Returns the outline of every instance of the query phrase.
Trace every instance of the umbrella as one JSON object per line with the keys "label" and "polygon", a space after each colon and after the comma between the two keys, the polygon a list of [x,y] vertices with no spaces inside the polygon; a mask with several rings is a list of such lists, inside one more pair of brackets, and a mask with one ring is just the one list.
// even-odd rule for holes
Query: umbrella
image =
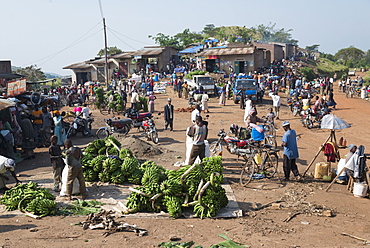
{"label": "umbrella", "polygon": [[342,129],[350,127],[350,125],[346,122],[340,118],[335,115],[331,114],[330,114],[323,116],[321,123],[321,129],[342,130],[340,129]]}
{"label": "umbrella", "polygon": [[0,99],[0,110],[2,110],[9,107],[15,106],[16,104],[15,102],[5,99]]}

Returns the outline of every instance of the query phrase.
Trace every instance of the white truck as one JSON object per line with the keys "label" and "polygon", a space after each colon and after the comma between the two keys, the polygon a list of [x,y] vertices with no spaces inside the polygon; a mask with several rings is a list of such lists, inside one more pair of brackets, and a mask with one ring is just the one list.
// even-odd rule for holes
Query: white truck
{"label": "white truck", "polygon": [[203,75],[194,75],[192,79],[191,80],[187,79],[185,79],[185,80],[189,86],[189,88],[191,91],[198,90],[211,95],[215,95],[215,84],[214,80],[211,76]]}

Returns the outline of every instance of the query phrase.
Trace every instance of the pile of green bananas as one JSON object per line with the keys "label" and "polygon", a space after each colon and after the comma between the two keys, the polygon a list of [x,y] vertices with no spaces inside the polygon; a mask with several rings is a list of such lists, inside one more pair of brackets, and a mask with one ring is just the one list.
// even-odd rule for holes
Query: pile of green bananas
{"label": "pile of green bananas", "polygon": [[0,201],[0,203],[6,205],[6,210],[10,211],[18,209],[22,211],[22,212],[27,211],[37,215],[45,216],[48,215],[52,215],[56,213],[56,206],[55,197],[50,193],[48,189],[43,188],[39,188],[37,183],[31,181],[26,184],[20,184],[5,192],[3,196]]}
{"label": "pile of green bananas", "polygon": [[143,211],[152,211],[157,212],[162,210],[168,212],[172,218],[176,218],[180,216],[185,208],[190,208],[194,210],[195,215],[201,218],[206,217],[215,217],[220,208],[227,206],[228,200],[225,191],[220,184],[223,182],[223,170],[220,157],[213,157],[203,159],[202,163],[189,166],[183,167],[176,171],[170,170],[166,170],[161,166],[157,165],[152,161],[147,161],[138,168],[143,172],[141,180],[141,186],[131,190],[132,192],[128,198],[127,207],[129,208],[128,213]]}

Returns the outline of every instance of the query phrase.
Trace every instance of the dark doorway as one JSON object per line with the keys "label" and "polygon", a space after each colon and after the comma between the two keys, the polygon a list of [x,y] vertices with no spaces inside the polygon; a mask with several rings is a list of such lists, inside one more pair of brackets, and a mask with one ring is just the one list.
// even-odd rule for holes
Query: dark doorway
{"label": "dark doorway", "polygon": [[215,59],[209,59],[207,60],[206,61],[206,71],[210,72],[214,72],[214,71],[216,68],[216,64]]}
{"label": "dark doorway", "polygon": [[89,72],[78,72],[80,73],[76,73],[77,84],[84,85],[85,82],[90,81],[91,81],[91,73]]}

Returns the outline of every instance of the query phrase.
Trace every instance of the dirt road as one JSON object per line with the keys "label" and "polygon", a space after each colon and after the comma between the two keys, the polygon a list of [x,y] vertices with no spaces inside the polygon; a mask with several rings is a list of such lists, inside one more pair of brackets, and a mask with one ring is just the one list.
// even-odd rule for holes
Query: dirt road
{"label": "dirt road", "polygon": [[[102,230],[85,230],[74,224],[85,219],[85,217],[46,217],[37,221],[0,208],[0,246],[5,247],[142,247],[156,247],[160,241],[168,241],[170,236],[177,236],[183,241],[193,240],[198,244],[208,247],[223,240],[217,234],[224,234],[235,241],[257,247],[362,247],[363,242],[341,235],[342,232],[369,239],[368,232],[370,226],[367,219],[370,208],[369,199],[357,198],[346,190],[346,186],[335,184],[328,193],[323,190],[328,186],[327,182],[315,181],[309,176],[305,181],[280,184],[278,180],[256,180],[246,187],[241,187],[238,182],[241,162],[234,156],[224,153],[223,159],[226,178],[232,187],[239,205],[244,213],[244,217],[235,219],[178,219],[174,220],[164,219],[142,219],[126,218],[126,222],[149,230],[149,235],[140,238],[131,233],[116,233],[106,237],[101,236]],[[336,89],[334,97],[338,104],[333,113],[351,124],[351,127],[337,132],[337,137],[343,137],[350,143],[367,146],[370,135],[367,126],[370,119],[369,102],[358,99],[348,99]],[[174,132],[163,131],[163,116],[157,121],[160,143],[155,146],[165,152],[160,155],[149,158],[169,169],[176,169],[172,166],[177,160],[185,160],[185,129],[191,125],[190,114],[177,112],[175,116]],[[293,129],[302,135],[298,142],[300,157],[298,161],[300,171],[303,172],[321,145],[329,134],[329,130],[322,130],[317,127],[310,130],[303,128],[298,119],[293,117],[287,107],[282,106],[281,119],[277,121],[279,145],[283,131],[280,127],[283,120],[289,120]],[[215,140],[219,128],[227,128],[233,123],[243,126],[243,110],[228,100],[227,105],[220,107],[217,99],[211,98],[210,102],[209,125],[210,141]],[[46,149],[37,149],[37,160],[20,162],[16,172],[21,174],[20,180],[27,182],[28,178],[36,176],[41,183],[51,184],[52,176]],[[162,110],[167,98],[172,97],[175,108],[187,107],[187,100],[179,99],[169,90],[168,94],[157,95],[155,110]],[[268,98],[258,105],[259,116],[264,115],[272,101]],[[94,128],[104,125],[103,118],[97,111],[93,111],[95,119]],[[320,209],[333,209],[335,217],[320,216]],[[279,200],[284,201],[257,211],[251,211],[264,204]],[[90,139],[75,138],[74,142],[78,145],[86,144]],[[316,162],[324,161],[324,157],[321,153]],[[290,220],[283,222],[292,214],[297,214]],[[340,151],[343,157],[348,151],[344,149]],[[139,135],[135,129],[130,134]],[[315,171],[313,165],[309,172]],[[181,159],[175,157],[181,155]]]}

